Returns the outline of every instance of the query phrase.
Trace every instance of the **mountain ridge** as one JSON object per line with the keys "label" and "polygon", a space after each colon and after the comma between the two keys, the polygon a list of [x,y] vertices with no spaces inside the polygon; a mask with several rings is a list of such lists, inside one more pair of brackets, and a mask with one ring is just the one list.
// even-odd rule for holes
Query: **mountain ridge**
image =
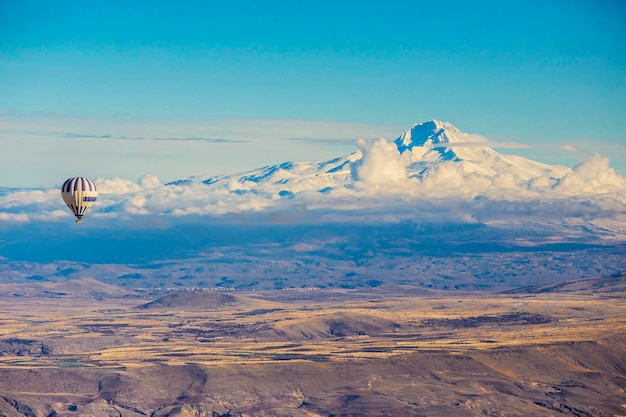
{"label": "mountain ridge", "polygon": [[503,155],[489,147],[490,142],[480,135],[463,133],[449,122],[433,120],[414,125],[391,142],[383,138],[373,141],[357,140],[357,149],[349,154],[321,161],[288,161],[230,175],[199,175],[163,184],[154,176],[141,177],[137,184],[119,179],[102,179],[99,183],[100,194],[109,196],[109,201],[103,201],[90,216],[109,213],[131,215],[167,215],[180,216],[273,213],[277,212],[303,213],[315,211],[334,214],[327,218],[349,215],[361,216],[362,211],[386,211],[377,218],[432,218],[431,212],[450,212],[452,216],[472,222],[513,210],[518,215],[529,215],[539,218],[563,217],[568,218],[615,218],[616,213],[626,214],[626,180],[609,167],[608,159],[596,155],[572,168],[541,163],[517,155]]}
{"label": "mountain ridge", "polygon": [[196,176],[166,183],[166,187],[184,186],[199,183],[239,195],[248,194],[265,195],[271,202],[293,197],[301,193],[348,195],[355,198],[354,190],[386,194],[423,195],[427,197],[462,196],[473,198],[482,195],[494,199],[511,199],[514,194],[509,191],[519,191],[520,196],[533,192],[537,198],[543,191],[558,190],[561,179],[573,175],[573,169],[566,167],[541,163],[520,156],[500,154],[488,146],[489,142],[483,139],[476,141],[477,135],[468,135],[447,122],[433,120],[416,124],[392,142],[381,139],[373,142],[359,141],[357,150],[350,154],[325,161],[310,162],[302,161],[285,162],[231,175],[207,176]]}
{"label": "mountain ridge", "polygon": [[[499,218],[503,212],[543,219],[555,217],[570,218],[614,218],[626,215],[626,179],[610,168],[608,159],[596,154],[572,168],[541,163],[519,156],[501,154],[490,147],[491,143],[480,135],[463,133],[449,122],[431,120],[413,126],[391,142],[383,138],[373,141],[357,140],[355,152],[322,161],[287,161],[229,175],[197,175],[164,183],[156,176],[147,174],[135,182],[117,177],[96,179],[101,196],[88,218],[111,217],[124,218],[149,215],[190,216],[287,212],[322,212],[341,216],[376,211],[379,219],[426,218],[432,213],[445,213],[471,221],[491,215]],[[69,215],[59,201],[57,188],[31,190],[0,189],[0,222],[64,221]]]}
{"label": "mountain ridge", "polygon": [[[462,132],[450,123],[433,119],[413,126],[393,141],[400,155],[412,156],[409,166],[409,177],[423,177],[426,172],[433,169],[439,164],[447,162],[462,163],[466,173],[476,172],[496,174],[485,168],[479,169],[477,165],[482,157],[488,158],[487,162],[497,163],[502,161],[510,166],[526,164],[533,167],[533,174],[540,175],[536,171],[549,171],[561,176],[572,170],[568,168],[544,164],[516,156],[503,156],[489,147],[488,141],[478,142],[469,139],[477,135],[469,135]],[[334,185],[347,185],[352,179],[348,174],[354,174],[352,166],[363,158],[364,150],[369,145],[364,140],[360,149],[348,155],[338,157],[325,161],[310,162],[304,161],[291,161],[274,164],[232,175],[222,175],[206,177],[196,176],[183,180],[169,182],[164,185],[180,185],[188,181],[200,181],[209,186],[225,180],[235,180],[241,183],[261,183],[265,181],[272,181],[285,184],[291,182],[298,176],[335,178],[340,183]]]}

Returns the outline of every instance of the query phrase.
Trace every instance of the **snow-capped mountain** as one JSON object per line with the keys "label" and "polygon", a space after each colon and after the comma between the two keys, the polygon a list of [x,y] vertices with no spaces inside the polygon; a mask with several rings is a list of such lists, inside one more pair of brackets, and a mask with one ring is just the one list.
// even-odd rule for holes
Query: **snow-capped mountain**
{"label": "snow-capped mountain", "polygon": [[[381,218],[394,218],[405,215],[424,218],[448,215],[456,219],[473,219],[506,213],[546,216],[546,210],[554,216],[615,218],[617,214],[626,216],[626,179],[609,167],[608,159],[597,155],[573,168],[543,164],[519,156],[503,155],[490,148],[487,140],[480,136],[463,133],[449,123],[432,120],[413,126],[392,142],[382,139],[371,142],[359,140],[353,153],[326,161],[306,162],[286,162],[232,175],[210,176],[196,176],[163,184],[157,177],[146,175],[136,182],[118,178],[97,179],[100,196],[89,217],[130,215],[219,215],[229,213],[255,213],[269,211],[319,211],[346,214],[373,210]],[[50,220],[70,216],[59,202],[57,189],[6,192],[0,196],[0,220],[27,221],[31,218]]]}
{"label": "snow-capped mountain", "polygon": [[552,166],[533,161],[519,156],[508,156],[502,155],[490,148],[485,140],[475,135],[465,134],[449,123],[434,120],[415,125],[394,141],[400,153],[409,152],[411,156],[411,162],[409,169],[413,176],[422,177],[428,177],[437,166],[443,164],[450,166],[456,166],[466,176],[476,175],[489,178],[504,177],[513,184],[532,187],[551,186],[555,185],[560,178],[572,171],[568,168],[559,166]]}
{"label": "snow-capped mountain", "polygon": [[[465,134],[449,123],[434,120],[415,125],[391,143],[381,139],[375,142],[360,141],[358,150],[349,155],[322,162],[287,162],[229,176],[194,177],[164,185],[171,188],[202,187],[197,198],[205,198],[214,190],[222,198],[226,193],[255,199],[262,196],[267,200],[266,204],[284,199],[297,197],[321,199],[320,194],[355,197],[393,194],[403,198],[446,197],[458,197],[473,198],[480,196],[496,199],[512,200],[545,194],[558,195],[564,179],[576,177],[576,172],[570,168],[543,164],[519,156],[503,155],[488,147],[488,142],[478,136]],[[624,188],[624,180],[608,168],[608,161],[605,166],[609,172],[603,185],[617,189]],[[585,183],[587,179],[578,177],[578,183]],[[588,189],[578,190],[569,190],[575,194]],[[595,163],[605,164],[601,158]]]}
{"label": "snow-capped mountain", "polygon": [[[449,123],[434,120],[415,125],[404,133],[393,142],[395,148],[385,142],[369,143],[361,142],[357,151],[349,155],[322,162],[286,162],[231,176],[203,177],[195,177],[166,184],[176,186],[200,182],[213,187],[224,186],[239,193],[250,192],[276,192],[279,196],[292,195],[307,191],[328,192],[333,189],[349,187],[355,182],[366,181],[377,175],[382,176],[391,169],[398,168],[397,161],[406,166],[406,175],[397,175],[398,181],[413,178],[421,180],[433,175],[431,171],[438,169],[441,165],[452,166],[461,171],[464,176],[477,174],[487,177],[494,177],[505,172],[520,182],[532,181],[537,178],[552,179],[545,184],[553,184],[572,170],[565,167],[546,165],[520,157],[502,155],[487,146],[487,142],[477,142],[471,139],[477,137],[465,134]],[[374,172],[364,178],[359,173],[359,168],[368,163]],[[372,161],[367,160],[368,153],[380,154]],[[371,167],[374,161],[377,166]]]}
{"label": "snow-capped mountain", "polygon": [[[330,210],[344,213],[373,209],[394,212],[399,210],[420,211],[419,215],[424,216],[424,204],[436,212],[446,212],[452,207],[463,206],[462,213],[453,214],[458,218],[472,218],[498,212],[503,202],[518,205],[506,211],[541,211],[548,201],[561,203],[548,205],[553,213],[579,216],[584,207],[593,207],[595,212],[621,212],[626,201],[626,181],[608,166],[608,159],[596,156],[574,168],[542,164],[519,156],[503,155],[491,149],[483,137],[463,133],[449,123],[433,120],[413,126],[392,142],[382,139],[372,142],[358,141],[356,151],[348,155],[321,162],[287,162],[233,175],[221,176],[197,176],[161,185],[158,180],[143,178],[134,190],[126,185],[116,198],[119,181],[105,180],[100,181],[101,194],[111,194],[111,202],[105,202],[102,211],[123,212],[131,214],[148,214],[152,213],[182,215],[222,214],[276,210]],[[444,208],[438,210],[432,207],[435,201],[447,201]],[[486,201],[493,206],[488,211],[482,206]]]}

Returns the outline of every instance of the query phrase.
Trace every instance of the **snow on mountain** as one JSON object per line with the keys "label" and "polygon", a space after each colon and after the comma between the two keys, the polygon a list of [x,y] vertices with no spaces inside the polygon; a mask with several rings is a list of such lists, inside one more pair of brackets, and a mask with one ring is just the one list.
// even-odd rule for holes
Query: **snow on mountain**
{"label": "snow on mountain", "polygon": [[[384,218],[397,215],[420,216],[446,212],[450,216],[484,219],[486,215],[507,212],[514,215],[529,212],[539,216],[548,209],[553,215],[609,217],[625,213],[626,195],[626,179],[610,168],[608,159],[597,155],[573,168],[542,164],[519,156],[503,155],[488,147],[489,143],[482,137],[461,132],[451,124],[434,120],[415,125],[392,142],[382,139],[372,142],[358,140],[356,152],[323,162],[285,162],[234,175],[198,176],[162,184],[157,177],[146,175],[136,182],[118,178],[96,179],[101,194],[89,217],[151,215],[219,215],[229,213],[256,213],[270,211],[306,211],[346,213],[369,211]],[[30,219],[46,220],[68,217],[55,190],[4,190],[0,195],[0,221],[25,221],[25,215]]]}
{"label": "snow on mountain", "polygon": [[451,124],[446,122],[441,122],[437,120],[432,120],[420,124],[416,124],[394,141],[401,153],[406,150],[410,150],[415,147],[434,147],[440,145],[464,143],[472,142],[471,136],[461,132]]}
{"label": "snow on mountain", "polygon": [[487,193],[494,198],[504,188],[518,188],[518,193],[527,188],[542,191],[556,184],[557,180],[571,171],[565,167],[546,165],[517,156],[503,156],[487,146],[488,142],[483,138],[463,133],[450,124],[437,121],[429,121],[412,127],[394,142],[401,153],[409,152],[410,158],[409,170],[424,183],[433,187],[445,187],[442,195],[454,188],[458,192],[470,193],[471,197]]}
{"label": "snow on mountain", "polygon": [[[402,194],[409,197],[428,191],[428,195],[445,196],[458,196],[459,188],[472,197],[489,191],[490,186],[496,183],[501,187],[544,188],[552,186],[572,170],[565,167],[550,166],[515,156],[503,156],[482,144],[471,141],[470,136],[461,132],[449,123],[430,121],[413,127],[392,143],[382,139],[372,143],[361,141],[357,143],[360,149],[350,155],[323,162],[289,162],[231,176],[206,178],[198,177],[186,180],[186,184],[201,182],[214,188],[225,188],[240,195],[251,193],[275,200],[309,192],[332,193],[337,196],[354,194],[353,190],[366,191],[376,194]],[[182,185],[181,181],[167,185]]]}

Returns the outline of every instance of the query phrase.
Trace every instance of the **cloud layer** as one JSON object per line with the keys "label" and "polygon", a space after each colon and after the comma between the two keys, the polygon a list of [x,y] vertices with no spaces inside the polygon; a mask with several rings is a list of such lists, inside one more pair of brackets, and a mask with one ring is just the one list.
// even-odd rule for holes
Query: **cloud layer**
{"label": "cloud layer", "polygon": [[[450,124],[433,125],[433,132],[445,131],[452,142],[433,146],[433,136],[412,139],[411,145],[400,151],[397,143],[381,139],[372,142],[358,141],[358,150],[350,155],[323,162],[288,162],[234,175],[189,178],[164,184],[157,176],[145,175],[135,181],[122,178],[96,178],[100,193],[96,205],[86,217],[95,222],[106,223],[108,219],[123,219],[150,216],[177,218],[188,216],[260,216],[267,221],[343,221],[350,219],[373,221],[399,221],[405,219],[421,221],[487,222],[531,216],[536,219],[581,218],[587,219],[614,218],[626,215],[626,179],[611,169],[608,159],[597,154],[573,168],[541,164],[518,156],[506,156],[472,142],[461,142],[465,137]],[[57,188],[45,189],[4,189],[0,194],[0,223],[37,221],[69,221],[72,215],[65,209]]]}

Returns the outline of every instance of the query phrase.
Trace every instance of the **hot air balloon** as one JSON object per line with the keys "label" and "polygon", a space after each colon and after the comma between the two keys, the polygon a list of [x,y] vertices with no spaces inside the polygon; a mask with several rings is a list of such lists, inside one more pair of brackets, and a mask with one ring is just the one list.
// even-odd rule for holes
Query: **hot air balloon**
{"label": "hot air balloon", "polygon": [[98,193],[96,185],[92,180],[82,177],[74,177],[66,180],[63,184],[61,190],[62,197],[65,203],[77,218],[76,223],[82,223],[82,217],[93,205],[97,199]]}

